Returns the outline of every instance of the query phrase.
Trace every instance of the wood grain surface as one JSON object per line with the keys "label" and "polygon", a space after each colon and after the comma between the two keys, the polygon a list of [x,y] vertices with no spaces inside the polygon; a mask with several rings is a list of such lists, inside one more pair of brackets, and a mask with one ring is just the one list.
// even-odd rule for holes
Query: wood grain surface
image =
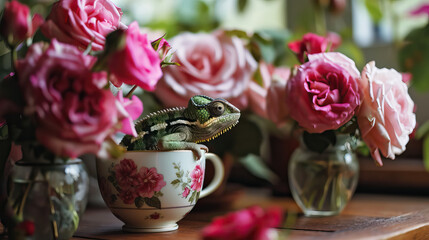
{"label": "wood grain surface", "polygon": [[288,227],[281,227],[276,230],[283,234],[288,234],[288,239],[366,239],[385,239],[400,240],[411,239],[424,240],[429,239],[429,197],[418,197],[391,195],[356,194],[350,203],[340,215],[331,217],[315,218],[304,217],[292,198],[286,197],[271,197],[268,190],[252,189],[246,189],[241,196],[237,198],[226,208],[219,208],[208,210],[195,209],[184,219],[179,222],[179,230],[163,233],[153,233],[145,234],[125,233],[121,231],[122,223],[112,215],[107,208],[89,208],[86,212],[73,239],[136,239],[155,240],[172,239],[176,240],[187,239],[200,239],[200,232],[203,227],[209,224],[214,217],[236,210],[255,205],[266,207],[275,205],[280,207],[296,218],[293,225]]}

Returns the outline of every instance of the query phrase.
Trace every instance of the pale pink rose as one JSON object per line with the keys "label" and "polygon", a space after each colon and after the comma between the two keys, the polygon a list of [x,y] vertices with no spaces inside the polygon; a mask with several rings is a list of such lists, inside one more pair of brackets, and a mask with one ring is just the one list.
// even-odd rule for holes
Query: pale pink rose
{"label": "pale pink rose", "polygon": [[46,22],[41,27],[42,33],[47,37],[52,39],[55,38],[59,41],[71,44],[77,46],[81,49],[86,49],[90,43],[93,51],[97,51],[102,50],[105,44],[105,37],[111,32],[117,29],[124,29],[127,27],[120,22],[122,14],[121,9],[117,7],[109,0],[61,0],[54,3]]}
{"label": "pale pink rose", "polygon": [[102,143],[116,131],[114,127],[118,125],[118,114],[115,103],[115,98],[109,90],[104,88],[107,83],[107,74],[103,72],[92,73],[91,68],[96,59],[90,55],[85,55],[74,46],[63,44],[53,40],[49,46],[42,43],[32,44],[25,58],[17,62],[17,71],[27,105],[25,114],[36,114],[36,139],[55,154],[60,156],[74,158],[86,153],[97,153],[101,148]]}
{"label": "pale pink rose", "polygon": [[383,165],[379,151],[384,156],[388,158],[394,159],[396,155],[403,152],[411,134],[416,125],[416,117],[414,113],[414,103],[408,93],[408,88],[402,80],[400,73],[393,69],[377,69],[374,61],[367,64],[362,72],[362,77],[360,83],[360,88],[362,89],[363,101],[358,114],[358,122],[362,138],[369,148],[373,158],[380,166]]}
{"label": "pale pink rose", "polygon": [[137,188],[137,192],[139,196],[151,198],[154,194],[156,192],[161,190],[166,184],[166,183],[162,174],[157,173],[157,172],[156,168],[151,168],[149,169],[145,167],[141,167],[139,171],[139,185]]}
{"label": "pale pink rose", "polygon": [[42,25],[44,20],[39,14],[35,14],[31,20],[30,10],[28,6],[22,4],[15,0],[5,3],[5,7],[2,18],[0,24],[0,33],[4,40],[10,45],[15,46],[28,38],[32,37],[40,25]]}
{"label": "pale pink rose", "polygon": [[122,203],[129,204],[134,204],[135,200],[138,196],[136,189],[132,188],[127,188],[129,189],[121,189],[121,192],[119,194],[119,198],[124,202]]}
{"label": "pale pink rose", "polygon": [[291,73],[290,69],[284,68],[276,68],[272,74],[272,81],[268,90],[266,100],[266,105],[267,117],[272,121],[278,125],[284,124],[287,120],[289,116],[289,111],[286,105],[286,85]]}
{"label": "pale pink rose", "polygon": [[247,97],[245,93],[248,88],[253,73],[257,66],[256,62],[239,38],[228,36],[220,31],[209,33],[182,33],[171,39],[170,43],[175,52],[173,56],[172,61],[180,64],[180,66],[168,66],[163,68],[164,74],[163,78],[159,82],[155,91],[156,96],[168,107],[179,106],[186,106],[189,100],[192,96],[201,94],[216,98],[224,98],[231,102],[240,109],[247,107]]}
{"label": "pale pink rose", "polygon": [[199,191],[201,190],[204,178],[204,170],[200,165],[196,165],[196,166],[193,170],[190,175],[192,180],[191,187],[191,189],[195,191]]}
{"label": "pale pink rose", "polygon": [[111,82],[118,87],[124,83],[130,85],[136,85],[148,91],[153,91],[158,81],[162,77],[161,64],[161,60],[157,52],[153,48],[146,34],[140,32],[137,22],[132,22],[127,30],[124,30],[125,44],[122,49],[118,49],[109,56],[108,63],[109,71],[114,75],[116,80]]}
{"label": "pale pink rose", "polygon": [[202,231],[202,236],[203,240],[215,240],[219,239],[232,240],[270,240],[269,230],[272,228],[278,227],[281,223],[282,219],[282,210],[275,207],[269,209],[265,211],[259,206],[254,206],[239,211],[233,212],[221,217],[217,217],[207,226]]}
{"label": "pale pink rose", "polygon": [[137,166],[134,162],[133,160],[129,159],[122,159],[119,164],[115,165],[115,173],[116,179],[120,187],[123,188],[135,187],[135,186],[139,185],[139,178],[137,170]]}
{"label": "pale pink rose", "polygon": [[297,56],[298,60],[303,63],[307,60],[304,58],[310,54],[323,53],[327,51],[330,46],[330,51],[334,51],[341,43],[341,37],[336,34],[331,32],[325,37],[312,33],[305,34],[301,40],[294,41],[289,43],[288,46]]}
{"label": "pale pink rose", "polygon": [[358,87],[359,73],[353,61],[342,54],[333,52],[329,53],[325,53],[309,55],[309,62],[302,65],[297,69],[297,73],[287,82],[286,91],[286,101],[290,116],[298,122],[300,126],[310,133],[321,133],[327,130],[335,130],[350,120],[354,115],[361,101]]}
{"label": "pale pink rose", "polygon": [[268,118],[268,113],[270,110],[267,106],[267,94],[271,85],[276,80],[273,78],[282,78],[286,76],[289,78],[290,70],[286,68],[276,68],[272,65],[264,62],[260,62],[258,68],[262,82],[261,85],[255,81],[251,81],[248,88],[246,92],[248,97],[249,105],[250,110],[262,117]]}
{"label": "pale pink rose", "polygon": [[121,89],[117,94],[116,98],[116,102],[117,108],[121,113],[123,117],[121,123],[122,127],[120,131],[126,134],[131,135],[136,137],[137,133],[134,126],[133,120],[135,120],[142,114],[143,110],[143,104],[139,98],[137,96],[133,95],[131,100],[123,97],[123,94]]}
{"label": "pale pink rose", "polygon": [[182,195],[182,197],[186,198],[189,194],[190,193],[190,189],[187,187],[186,187],[183,192]]}

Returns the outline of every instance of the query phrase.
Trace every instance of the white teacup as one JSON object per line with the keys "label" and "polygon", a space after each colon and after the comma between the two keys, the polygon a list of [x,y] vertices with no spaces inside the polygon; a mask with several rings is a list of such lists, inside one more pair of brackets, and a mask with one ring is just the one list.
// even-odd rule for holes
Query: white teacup
{"label": "white teacup", "polygon": [[[203,152],[201,159],[196,160],[193,152],[189,150],[179,150],[175,151],[128,151],[120,159],[112,160],[105,160],[97,159],[97,173],[99,186],[104,200],[114,215],[125,223],[122,230],[132,232],[160,232],[176,230],[178,227],[177,222],[187,215],[196,204],[197,200],[211,194],[221,183],[224,176],[224,170],[221,160],[215,154]],[[206,158],[213,162],[215,173],[213,181],[202,190]]]}

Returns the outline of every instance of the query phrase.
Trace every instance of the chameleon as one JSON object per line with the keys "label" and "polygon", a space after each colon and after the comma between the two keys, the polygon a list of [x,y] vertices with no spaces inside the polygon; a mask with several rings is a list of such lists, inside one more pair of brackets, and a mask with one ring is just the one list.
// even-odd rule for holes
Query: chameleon
{"label": "chameleon", "polygon": [[137,136],[126,135],[121,141],[121,145],[125,146],[128,151],[143,150],[184,150],[182,149],[192,150],[199,160],[202,156],[200,148],[208,152],[208,148],[206,146],[198,143],[209,141],[224,133],[237,124],[240,117],[240,110],[224,99],[218,98],[214,99],[210,97],[202,95],[197,95],[190,98],[187,107],[180,107],[165,109],[152,113],[135,123],[135,128],[137,132]]}

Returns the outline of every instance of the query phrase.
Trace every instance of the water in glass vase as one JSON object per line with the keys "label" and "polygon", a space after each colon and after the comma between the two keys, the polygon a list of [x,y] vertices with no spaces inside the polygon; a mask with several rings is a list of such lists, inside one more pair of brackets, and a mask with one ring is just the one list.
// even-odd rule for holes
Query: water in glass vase
{"label": "water in glass vase", "polygon": [[353,194],[357,184],[359,168],[358,160],[347,139],[340,139],[335,146],[328,148],[322,153],[313,152],[307,149],[303,144],[295,151],[290,160],[289,167],[289,184],[294,199],[306,216],[329,216],[339,214],[344,208]]}

